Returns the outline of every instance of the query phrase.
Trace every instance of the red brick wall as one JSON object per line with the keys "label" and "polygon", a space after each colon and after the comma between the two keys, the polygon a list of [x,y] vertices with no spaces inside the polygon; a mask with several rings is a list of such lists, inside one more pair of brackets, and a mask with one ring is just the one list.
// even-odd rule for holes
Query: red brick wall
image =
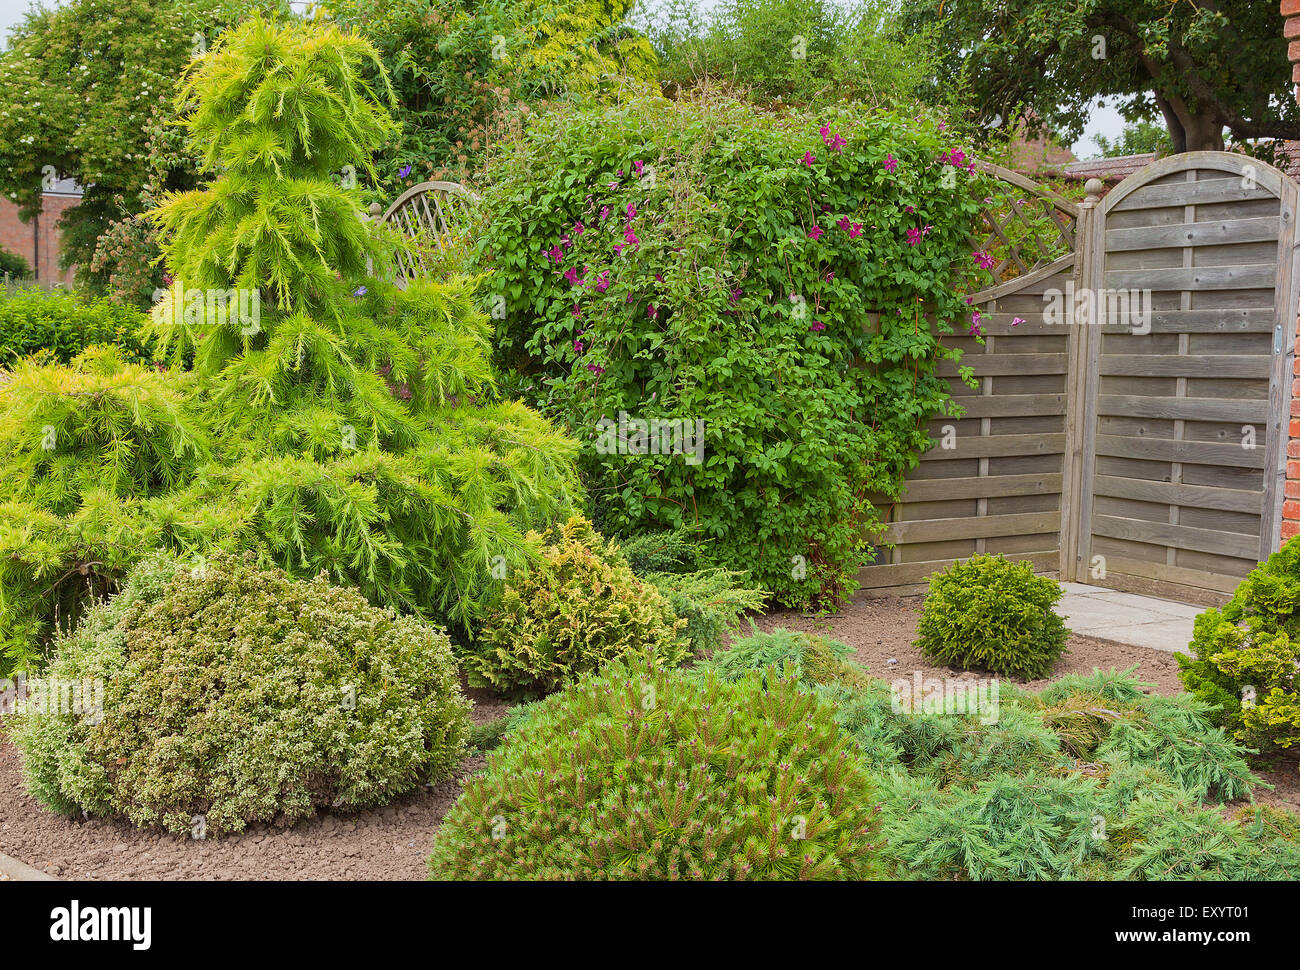
{"label": "red brick wall", "polygon": [[[1281,530],[1281,538],[1283,542],[1300,533],[1300,314],[1297,323],[1296,357],[1293,367],[1294,378],[1292,390],[1291,417],[1289,431],[1287,473]],[[1280,9],[1284,20],[1284,36],[1290,40],[1289,49],[1290,58],[1293,63],[1293,80],[1297,85],[1294,94],[1300,101],[1300,0],[1281,0]]]}
{"label": "red brick wall", "polygon": [[17,205],[5,198],[0,198],[0,246],[23,257],[34,269],[37,280],[44,282],[61,281],[70,285],[73,271],[59,271],[58,262],[60,240],[56,225],[63,212],[79,203],[79,198],[68,196],[46,196],[43,201],[43,212],[26,224],[19,219]]}

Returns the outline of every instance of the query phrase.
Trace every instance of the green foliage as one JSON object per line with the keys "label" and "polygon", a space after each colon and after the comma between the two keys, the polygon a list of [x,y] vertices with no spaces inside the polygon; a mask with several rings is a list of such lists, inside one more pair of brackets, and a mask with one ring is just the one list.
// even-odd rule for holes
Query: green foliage
{"label": "green foliage", "polygon": [[[934,373],[936,362],[960,356],[941,341],[957,327],[966,334],[972,319],[959,294],[977,269],[967,239],[985,189],[939,128],[925,119],[847,109],[820,115],[762,113],[727,99],[709,95],[677,102],[638,97],[611,111],[551,111],[489,166],[477,258],[494,273],[489,288],[505,302],[496,337],[503,362],[530,379],[546,412],[561,416],[584,443],[584,470],[606,532],[619,536],[685,526],[724,567],[749,570],[756,582],[789,606],[831,600],[852,590],[867,544],[880,528],[880,512],[866,495],[898,495],[904,475],[928,444],[927,421],[951,408],[948,383]],[[703,455],[636,453],[608,448],[622,411],[640,420],[669,419],[704,428]]]}
{"label": "green foliage", "polygon": [[[881,861],[891,878],[934,879],[1295,878],[1300,860],[1295,841],[1300,819],[1289,813],[1243,812],[1234,821],[1202,806],[1249,796],[1256,782],[1244,761],[1248,752],[1207,721],[1205,708],[1188,698],[1150,697],[1128,671],[1064,676],[1036,694],[999,683],[982,708],[965,712],[930,703],[966,680],[939,681],[938,696],[913,697],[908,679],[886,685],[843,660],[830,676],[808,676],[815,639],[781,630],[736,643],[709,666],[728,678],[751,676],[768,664],[801,674],[801,684],[834,706],[837,723],[854,739],[884,800]],[[1085,733],[1072,715],[1094,716]],[[1177,847],[1184,838],[1192,849],[1180,858]],[[829,642],[835,655],[846,656],[848,648]]]}
{"label": "green foliage", "polygon": [[32,268],[23,257],[0,246],[0,281],[9,280],[24,280],[30,278],[32,273]]}
{"label": "green foliage", "polygon": [[470,686],[491,687],[504,693],[550,693],[617,658],[645,652],[672,667],[689,654],[685,620],[678,619],[667,601],[652,586],[638,579],[618,554],[617,546],[603,543],[586,520],[574,516],[562,528],[547,534],[538,562],[522,574],[507,581],[498,608],[484,619],[478,642],[462,658]]}
{"label": "green foliage", "polygon": [[55,6],[35,6],[12,32],[0,59],[0,153],[0,193],[17,202],[25,217],[40,211],[42,182],[50,174],[76,178],[86,192],[80,204],[67,210],[60,221],[61,264],[80,266],[85,281],[100,236],[111,222],[142,211],[140,194],[147,181],[150,156],[146,125],[154,108],[170,100],[178,77],[196,49],[196,36],[208,44],[223,28],[241,18],[250,5],[236,0],[75,0]]}
{"label": "green foliage", "polygon": [[761,610],[769,594],[765,590],[748,588],[748,573],[715,568],[689,573],[649,573],[642,578],[656,589],[668,602],[676,616],[686,619],[685,634],[694,655],[705,656],[720,648],[725,635],[739,628],[739,618],[742,613]]}
{"label": "green foliage", "polygon": [[396,93],[395,113],[401,130],[387,142],[374,175],[381,196],[390,199],[405,188],[428,179],[462,180],[477,169],[497,127],[542,105],[545,99],[577,101],[609,97],[626,82],[643,84],[655,78],[654,55],[645,39],[622,24],[632,3],[624,0],[383,0],[330,0],[324,5],[338,24],[360,32],[376,46]]}
{"label": "green foliage", "polygon": [[662,83],[689,88],[708,80],[733,81],[759,102],[812,103],[855,101],[909,108],[917,99],[933,100],[936,93],[932,79],[938,65],[937,43],[942,36],[936,25],[906,33],[899,30],[891,0],[865,0],[849,5],[819,0],[725,0],[704,13],[696,0],[670,0],[646,11],[647,33],[659,57]]}
{"label": "green foliage", "polygon": [[706,561],[700,544],[696,542],[683,530],[649,532],[635,535],[620,542],[620,551],[634,572],[640,577],[655,573],[669,573],[680,574],[698,571],[710,564]]}
{"label": "green foliage", "polygon": [[976,118],[984,124],[1009,119],[1023,106],[1066,145],[1081,136],[1095,97],[1111,98],[1127,121],[1164,117],[1174,152],[1223,149],[1225,126],[1238,141],[1300,138],[1300,114],[1293,94],[1286,42],[1273,4],[1239,0],[1210,3],[1172,3],[1168,0],[1079,0],[1064,5],[1056,0],[905,0],[902,6],[907,30],[941,29],[949,59],[940,74],[942,84],[969,83]]}
{"label": "green foliage", "polygon": [[141,338],[145,319],[137,312],[104,299],[82,300],[65,290],[44,290],[37,287],[22,287],[7,295],[0,289],[0,367],[11,367],[16,359],[47,351],[59,362],[68,363],[85,349],[98,344],[116,345],[125,360],[147,364],[152,358],[147,342]]}
{"label": "green foliage", "polygon": [[864,687],[872,681],[858,666],[849,660],[853,650],[848,645],[821,635],[779,628],[770,633],[759,632],[751,620],[751,636],[731,641],[726,650],[714,654],[704,667],[726,680],[733,681],[748,675],[752,671],[776,668],[810,686],[841,684],[854,687]]}
{"label": "green foliage", "polygon": [[472,780],[437,832],[429,865],[434,879],[868,879],[874,872],[876,813],[862,760],[834,725],[832,708],[798,687],[797,681],[754,673],[733,683],[670,671],[647,662],[613,664],[600,676],[586,678],[537,706],[488,759],[487,773]]}
{"label": "green foliage", "polygon": [[[173,276],[191,288],[262,290],[284,311],[330,308],[348,282],[367,276],[367,260],[383,260],[383,250],[362,213],[359,194],[331,177],[348,166],[368,172],[371,156],[395,130],[394,122],[376,98],[392,99],[374,47],[334,26],[292,21],[277,23],[254,19],[224,37],[208,53],[192,62],[177,98],[183,103],[193,98],[193,110],[182,119],[193,143],[201,149],[200,171],[216,175],[207,187],[167,196],[151,216],[167,233],[163,250]],[[364,76],[377,69],[382,79],[377,93]]]}
{"label": "green foliage", "polygon": [[1048,676],[1064,649],[1070,632],[1052,607],[1064,594],[1056,581],[1034,575],[1031,563],[1010,561],[1002,556],[976,555],[931,576],[915,643],[931,661],[967,669],[981,669],[1028,679]]}
{"label": "green foliage", "polygon": [[1241,741],[1264,750],[1291,749],[1300,743],[1300,543],[1292,539],[1249,574],[1222,610],[1212,608],[1196,618],[1190,649],[1193,655],[1177,654],[1181,679],[1188,690],[1214,709],[1216,718]]}
{"label": "green foliage", "polygon": [[194,565],[166,558],[146,563],[125,594],[91,611],[76,631],[61,640],[49,673],[53,684],[101,678],[104,699],[100,710],[30,712],[22,715],[17,736],[33,796],[55,810],[126,816],[137,826],[161,825],[173,833],[189,833],[200,815],[210,833],[238,832],[251,822],[297,821],[326,806],[348,809],[377,805],[421,784],[446,778],[460,761],[468,726],[469,703],[460,693],[450,641],[441,630],[370,606],[354,591],[329,585],[324,578],[301,582],[239,558],[216,554]]}
{"label": "green foliage", "polygon": [[1164,156],[1172,153],[1172,144],[1167,130],[1162,126],[1147,120],[1139,120],[1125,125],[1119,136],[1112,140],[1098,134],[1093,136],[1102,157],[1152,153]]}
{"label": "green foliage", "polygon": [[[175,283],[147,330],[173,369],[162,375],[121,368],[107,357],[0,385],[0,476],[14,484],[0,508],[0,640],[6,655],[0,670],[39,665],[41,647],[59,623],[73,618],[86,594],[111,591],[130,565],[155,546],[178,552],[249,548],[298,577],[326,571],[338,582],[356,587],[373,602],[443,620],[466,632],[497,589],[490,570],[497,557],[520,569],[531,556],[524,534],[566,517],[582,496],[575,465],[576,444],[520,403],[499,399],[490,364],[490,326],[478,306],[474,279],[424,279],[404,290],[364,274],[367,252],[382,266],[389,243],[355,212],[355,192],[334,184],[329,172],[347,163],[364,170],[367,149],[392,125],[358,76],[366,45],[335,30],[299,21],[278,27],[256,19],[228,36],[195,65],[183,97],[192,129],[209,141],[205,164],[221,170],[206,190],[173,196],[157,217],[177,233],[167,252]],[[55,416],[54,453],[43,448],[39,414]],[[239,224],[211,225],[219,211]]]}

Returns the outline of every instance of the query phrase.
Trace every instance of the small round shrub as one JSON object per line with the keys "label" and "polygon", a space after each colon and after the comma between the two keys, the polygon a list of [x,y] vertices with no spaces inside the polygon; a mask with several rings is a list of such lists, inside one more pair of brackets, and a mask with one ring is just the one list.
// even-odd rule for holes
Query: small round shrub
{"label": "small round shrub", "polygon": [[1222,610],[1212,608],[1196,617],[1190,651],[1194,656],[1176,654],[1185,688],[1213,708],[1213,717],[1239,740],[1265,752],[1300,747],[1300,543],[1293,539],[1249,574]]}
{"label": "small round shrub", "polygon": [[715,654],[707,665],[725,679],[735,680],[754,670],[763,670],[772,665],[790,671],[806,685],[814,687],[840,684],[853,688],[865,688],[873,680],[861,667],[851,661],[852,648],[841,642],[819,634],[778,628],[770,633],[754,630],[751,636],[732,641],[726,650]]}
{"label": "small round shrub", "polygon": [[31,268],[25,258],[0,246],[0,278],[8,277],[14,280],[23,280],[31,276]]}
{"label": "small round shrub", "polygon": [[237,832],[253,822],[292,823],[325,806],[349,809],[381,804],[419,784],[447,777],[459,762],[468,731],[470,702],[461,695],[449,638],[436,627],[371,606],[358,592],[317,579],[297,582],[279,570],[259,568],[250,558],[216,554],[195,568],[163,556],[148,560],[133,575],[122,594],[90,611],[72,634],[62,637],[48,675],[52,684],[102,680],[102,710],[29,711],[20,715],[17,741],[24,752],[28,786],[38,800],[57,811],[125,816],[138,826],[161,825],[175,833],[189,832],[201,815],[209,833]]}
{"label": "small round shrub", "polygon": [[599,676],[588,677],[539,704],[488,759],[487,773],[472,780],[437,833],[429,863],[433,878],[486,880],[859,879],[873,875],[877,810],[862,757],[835,725],[833,708],[776,671],[753,672],[732,683],[715,676],[669,671],[642,657],[634,663],[615,662]]}
{"label": "small round shrub", "polygon": [[585,519],[574,516],[560,529],[536,538],[544,542],[539,559],[526,573],[507,582],[499,607],[486,618],[477,642],[462,659],[470,686],[489,687],[508,694],[545,694],[560,688],[613,659],[630,653],[651,652],[667,665],[678,665],[690,652],[685,620],[678,619],[668,601],[650,584],[638,580],[613,544],[604,542]]}
{"label": "small round shrub", "polygon": [[931,576],[929,592],[925,599],[916,644],[930,661],[966,669],[981,669],[1008,676],[1030,679],[1048,676],[1062,654],[1070,631],[1052,608],[1064,593],[1058,583],[1050,578],[1035,576],[1030,563],[1008,561],[1004,556],[975,555]]}

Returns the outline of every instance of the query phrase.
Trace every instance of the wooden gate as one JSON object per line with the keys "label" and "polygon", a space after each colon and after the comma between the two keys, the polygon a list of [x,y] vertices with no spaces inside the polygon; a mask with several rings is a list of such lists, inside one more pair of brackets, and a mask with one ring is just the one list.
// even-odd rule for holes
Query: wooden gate
{"label": "wooden gate", "polygon": [[980,383],[972,392],[949,365],[944,372],[966,416],[930,424],[938,445],[925,455],[893,508],[875,560],[858,576],[866,594],[920,592],[929,573],[976,552],[1002,553],[1068,579],[1204,602],[1220,601],[1278,543],[1289,415],[1296,299],[1296,183],[1263,162],[1233,153],[1190,153],[1166,158],[1122,182],[1102,200],[1093,194],[1076,206],[1006,169],[981,165],[1020,198],[986,211],[989,233],[983,249],[997,254],[996,285],[972,296],[986,340],[956,339]]}
{"label": "wooden gate", "polygon": [[1067,528],[1063,549],[1073,549],[1073,565],[1062,572],[1082,581],[1204,602],[1221,601],[1259,561],[1278,548],[1284,484],[1296,306],[1296,183],[1273,167],[1236,153],[1196,152],[1167,157],[1124,181],[1096,205],[1088,224],[1083,277],[1103,295],[1092,301],[1090,325],[1075,327],[1082,335],[1079,439],[1080,485],[1076,535]]}

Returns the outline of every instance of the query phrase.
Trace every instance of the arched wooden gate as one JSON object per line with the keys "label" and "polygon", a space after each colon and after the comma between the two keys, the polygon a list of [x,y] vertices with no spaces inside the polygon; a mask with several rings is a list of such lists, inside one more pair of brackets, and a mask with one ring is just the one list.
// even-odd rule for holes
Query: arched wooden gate
{"label": "arched wooden gate", "polygon": [[[1296,182],[1267,164],[1236,153],[1196,152],[1166,158],[1121,182],[1107,195],[1074,205],[1016,174],[986,164],[983,169],[1022,196],[1005,217],[988,212],[988,248],[999,252],[996,284],[972,297],[986,341],[958,337],[980,385],[974,392],[946,371],[965,417],[935,420],[930,431],[941,444],[926,454],[891,516],[877,561],[860,572],[867,593],[919,591],[930,572],[975,552],[1002,553],[1068,579],[1204,602],[1220,601],[1279,542],[1297,300]],[[1027,207],[1037,218],[1014,221]]]}

